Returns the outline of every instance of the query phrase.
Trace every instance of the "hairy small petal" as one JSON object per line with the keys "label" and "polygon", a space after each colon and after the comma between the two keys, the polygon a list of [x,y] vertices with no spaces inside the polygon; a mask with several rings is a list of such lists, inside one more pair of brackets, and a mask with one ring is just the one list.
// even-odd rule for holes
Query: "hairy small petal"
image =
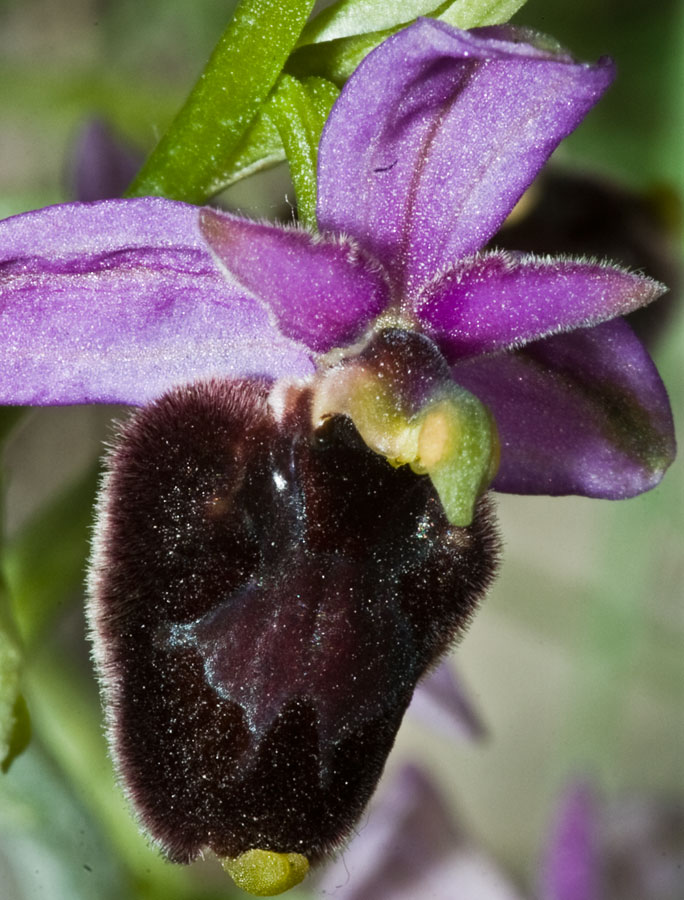
{"label": "hairy small petal", "polygon": [[542,870],[541,900],[600,900],[597,820],[598,816],[594,794],[587,784],[578,783],[570,786],[562,798],[553,827]]}
{"label": "hairy small petal", "polygon": [[360,336],[365,326],[383,310],[389,301],[389,289],[380,267],[352,241],[334,236],[315,237],[302,229],[281,227],[253,222],[246,219],[206,209],[201,214],[202,232],[235,283],[250,292],[272,311],[283,333],[319,352],[350,342]]}
{"label": "hairy small petal", "polygon": [[200,377],[255,374],[304,376],[314,368],[307,352],[281,335],[262,306],[238,287],[227,283],[200,234],[197,207],[154,198],[56,206],[14,217],[0,224],[0,403],[50,405],[91,402],[143,404],[176,385]]}
{"label": "hairy small petal", "polygon": [[341,900],[413,900],[419,897],[434,900],[521,900],[519,894],[490,858],[465,836],[454,820],[437,788],[420,769],[406,765],[378,796],[368,815],[368,820],[336,863],[326,871],[319,885],[322,894]]}
{"label": "hairy small petal", "polygon": [[433,20],[423,19],[384,42],[364,60],[346,85],[329,118],[320,144],[318,217],[321,228],[348,232],[382,261],[405,292],[412,293],[455,260],[479,250],[493,234],[559,142],[576,127],[612,80],[612,64],[603,60],[596,66],[576,64],[570,57],[522,42],[516,29],[502,28],[463,32]]}
{"label": "hairy small petal", "polygon": [[573,257],[610,260],[633,271],[643,271],[667,286],[669,292],[655,304],[633,312],[628,320],[648,347],[665,332],[681,301],[684,271],[680,257],[680,237],[672,210],[676,202],[674,191],[655,184],[646,190],[636,190],[602,175],[550,166],[526,199],[531,201],[521,208],[522,215],[509,218],[494,240],[498,249],[549,255],[568,254]]}
{"label": "hairy small petal", "polygon": [[579,260],[539,258],[527,255],[495,252],[475,256],[457,263],[429,284],[422,293],[417,304],[418,317],[441,347],[447,348],[451,358],[468,357],[514,347],[560,332],[589,326],[630,312],[654,300],[667,289],[651,279],[609,265]]}
{"label": "hairy small petal", "polygon": [[452,371],[456,381],[478,396],[494,413],[501,443],[501,464],[493,485],[495,490],[531,494],[576,494],[613,499],[632,497],[657,485],[676,454],[672,417],[666,390],[648,353],[625,322],[619,319],[590,328],[529,343],[524,349],[491,357],[455,361]]}

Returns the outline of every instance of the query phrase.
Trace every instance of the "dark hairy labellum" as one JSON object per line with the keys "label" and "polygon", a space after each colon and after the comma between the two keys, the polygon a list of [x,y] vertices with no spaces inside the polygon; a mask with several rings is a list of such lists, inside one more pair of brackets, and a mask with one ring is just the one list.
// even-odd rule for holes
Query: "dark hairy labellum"
{"label": "dark hairy labellum", "polygon": [[252,848],[303,854],[314,862],[345,838],[373,791],[417,681],[463,630],[493,575],[498,545],[488,498],[481,499],[473,524],[467,528],[450,527],[428,478],[391,465],[367,448],[348,419],[337,415],[312,431],[309,389],[293,391],[286,411],[277,419],[267,397],[272,385],[262,379],[204,382],[174,391],[134,415],[118,436],[101,498],[91,574],[91,627],[108,711],[112,748],[123,784],[144,828],[172,860],[187,863],[208,847],[222,857],[234,857]]}

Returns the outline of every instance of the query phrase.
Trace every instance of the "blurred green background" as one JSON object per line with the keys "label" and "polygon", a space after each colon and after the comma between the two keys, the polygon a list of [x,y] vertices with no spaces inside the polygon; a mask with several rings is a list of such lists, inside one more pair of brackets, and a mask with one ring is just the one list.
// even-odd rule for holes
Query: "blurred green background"
{"label": "blurred green background", "polygon": [[[486,742],[453,744],[406,723],[387,771],[409,758],[423,760],[452,801],[456,814],[525,891],[533,887],[538,856],[559,790],[576,773],[594,777],[608,799],[634,792],[662,797],[684,792],[684,464],[680,460],[653,493],[625,502],[500,496],[499,507],[505,554],[500,578],[454,660],[490,731]],[[6,451],[7,574],[28,654],[25,691],[33,721],[33,742],[0,781],[0,896],[5,900],[32,898],[204,898],[233,896],[225,877],[212,862],[181,869],[163,864],[137,833],[113,780],[102,736],[101,716],[84,633],[82,585],[97,461],[110,429],[111,408],[33,410],[21,421]],[[93,113],[105,117],[120,134],[145,151],[151,148],[190,87],[227,20],[232,3],[201,0],[0,0],[0,214],[4,216],[69,198],[69,158],[80,128]],[[647,4],[633,0],[531,0],[515,19],[553,35],[580,57],[615,56],[619,78],[610,93],[554,157],[557,168],[593,172],[655,199],[668,237],[661,249],[680,265],[682,247],[680,207],[684,181],[684,4],[670,0]],[[651,349],[671,394],[676,420],[684,410],[684,316],[677,296]],[[283,167],[236,185],[224,200],[234,208],[270,216],[289,213],[284,198],[293,194]]]}

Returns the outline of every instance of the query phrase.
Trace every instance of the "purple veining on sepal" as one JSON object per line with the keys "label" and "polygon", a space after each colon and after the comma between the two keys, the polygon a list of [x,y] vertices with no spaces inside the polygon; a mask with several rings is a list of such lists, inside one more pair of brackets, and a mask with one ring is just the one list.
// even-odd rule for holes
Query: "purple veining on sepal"
{"label": "purple veining on sepal", "polygon": [[0,223],[0,356],[0,403],[47,405],[82,403],[146,403],[175,385],[201,377],[236,375],[305,376],[314,370],[308,352],[281,335],[260,303],[224,278],[199,231],[197,207],[154,198],[56,206],[15,217]]}
{"label": "purple veining on sepal", "polygon": [[451,358],[469,357],[521,346],[529,342],[560,332],[593,326],[603,321],[626,314],[653,301],[667,290],[664,286],[648,278],[606,264],[559,258],[544,258],[498,251],[478,255],[459,261],[424,288],[416,304],[418,318],[431,335],[439,335],[440,347],[448,347]]}
{"label": "purple veining on sepal", "polygon": [[501,443],[501,465],[492,487],[500,491],[530,494],[573,494],[621,500],[648,490],[658,483],[675,456],[676,449],[672,416],[666,391],[649,354],[625,322],[618,319],[598,326],[533,342],[521,350],[492,356],[454,362],[452,369],[455,380],[481,399],[494,413]]}
{"label": "purple veining on sepal", "polygon": [[369,322],[385,309],[390,299],[388,285],[382,269],[354,241],[330,235],[315,236],[300,228],[277,227],[205,209],[200,218],[202,233],[226,269],[228,275],[272,310],[283,333],[319,352],[355,341]]}
{"label": "purple veining on sepal", "polygon": [[487,31],[461,32],[434,20],[424,19],[393,36],[366,58],[337,100],[322,136],[319,157],[318,217],[321,228],[351,234],[379,259],[410,298],[427,281],[456,260],[479,250],[492,236],[558,143],[577,126],[612,81],[613,65],[605,59],[592,67],[523,43],[488,37]]}
{"label": "purple veining on sepal", "polygon": [[576,783],[569,786],[561,799],[541,870],[541,900],[600,900],[597,823],[598,815],[594,793],[586,783]]}

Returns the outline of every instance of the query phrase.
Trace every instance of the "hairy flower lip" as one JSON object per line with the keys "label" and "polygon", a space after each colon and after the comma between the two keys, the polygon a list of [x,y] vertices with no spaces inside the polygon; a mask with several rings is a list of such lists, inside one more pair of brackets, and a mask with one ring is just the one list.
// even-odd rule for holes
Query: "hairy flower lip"
{"label": "hairy flower lip", "polygon": [[121,777],[143,827],[174,861],[188,862],[205,848],[233,858],[253,848],[303,854],[316,863],[347,835],[376,783],[417,680],[462,630],[492,579],[499,553],[489,500],[483,497],[471,529],[451,527],[427,481],[390,467],[364,445],[349,422],[338,416],[312,437],[310,429],[310,387],[297,390],[279,421],[271,414],[268,381],[201,382],[171,392],[132,416],[109,458],[109,473],[102,492],[90,579],[89,618],[108,699],[110,738]]}

